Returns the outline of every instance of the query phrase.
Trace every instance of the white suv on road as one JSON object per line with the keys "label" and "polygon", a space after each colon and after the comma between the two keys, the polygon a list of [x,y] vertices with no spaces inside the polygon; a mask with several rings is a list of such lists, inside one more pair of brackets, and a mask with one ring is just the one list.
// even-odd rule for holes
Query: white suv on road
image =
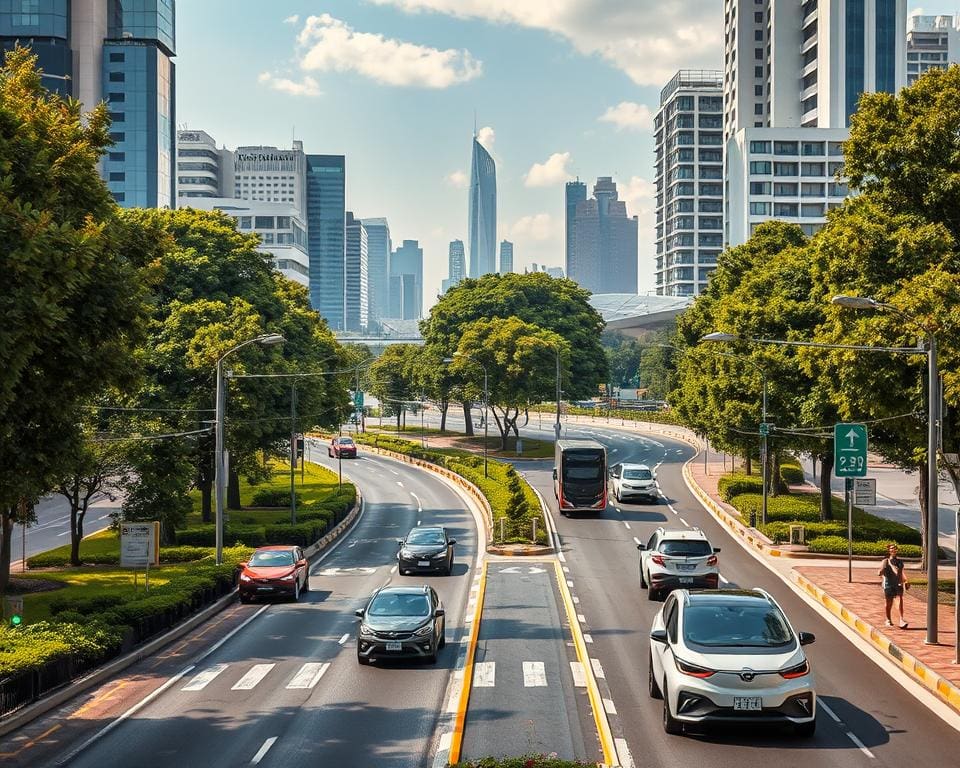
{"label": "white suv on road", "polygon": [[655,503],[658,501],[659,492],[656,482],[656,474],[645,464],[619,463],[612,466],[609,471],[610,480],[615,498],[620,501],[635,497]]}
{"label": "white suv on road", "polygon": [[672,593],[654,619],[650,636],[648,687],[652,699],[663,699],[663,728],[669,734],[681,733],[685,724],[745,722],[751,724],[769,723],[790,725],[799,736],[813,736],[816,725],[816,698],[814,677],[802,646],[815,642],[814,634],[794,631],[779,605],[762,589],[689,593],[683,588]]}
{"label": "white suv on road", "polygon": [[718,558],[719,548],[712,547],[705,535],[699,528],[668,530],[661,527],[656,530],[646,544],[638,544],[640,586],[648,589],[649,600],[656,600],[676,587],[717,589],[719,584]]}

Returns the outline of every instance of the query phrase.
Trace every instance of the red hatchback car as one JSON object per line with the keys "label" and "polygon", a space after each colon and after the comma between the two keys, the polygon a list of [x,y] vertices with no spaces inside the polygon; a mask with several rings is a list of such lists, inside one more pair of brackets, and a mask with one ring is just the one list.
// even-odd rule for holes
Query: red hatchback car
{"label": "red hatchback car", "polygon": [[352,438],[340,436],[341,437],[333,437],[328,448],[328,456],[332,458],[357,458],[357,446]]}
{"label": "red hatchback car", "polygon": [[242,603],[250,603],[254,598],[283,596],[298,601],[302,592],[309,592],[309,565],[299,546],[267,546],[256,549],[248,562],[240,564],[242,569],[239,578],[239,594]]}

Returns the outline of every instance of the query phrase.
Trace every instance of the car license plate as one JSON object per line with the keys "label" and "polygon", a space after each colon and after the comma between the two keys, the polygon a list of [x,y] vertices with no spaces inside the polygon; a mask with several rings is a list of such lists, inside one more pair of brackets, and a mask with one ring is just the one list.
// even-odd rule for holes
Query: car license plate
{"label": "car license plate", "polygon": [[680,577],[678,581],[682,584],[689,584],[693,583],[693,577]]}
{"label": "car license plate", "polygon": [[418,561],[418,567],[429,567],[430,563],[426,560],[422,560]]}
{"label": "car license plate", "polygon": [[271,592],[273,591],[273,587],[258,587],[257,590],[259,592]]}
{"label": "car license plate", "polygon": [[386,651],[402,651],[402,643],[398,641],[388,641],[386,644]]}
{"label": "car license plate", "polygon": [[762,710],[762,701],[761,697],[734,697],[734,710],[739,711],[758,711]]}

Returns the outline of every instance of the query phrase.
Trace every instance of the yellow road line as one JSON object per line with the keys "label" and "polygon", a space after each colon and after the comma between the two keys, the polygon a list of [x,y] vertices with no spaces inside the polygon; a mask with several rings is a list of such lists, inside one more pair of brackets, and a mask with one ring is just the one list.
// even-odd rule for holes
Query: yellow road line
{"label": "yellow road line", "polygon": [[604,765],[615,766],[619,764],[609,724],[592,667],[589,659],[574,605],[559,561],[554,561],[556,577],[570,625],[578,660],[583,667],[587,681],[587,689],[603,753]]}
{"label": "yellow road line", "polygon": [[59,723],[53,726],[43,733],[27,742],[14,752],[4,752],[0,753],[0,757],[15,757],[25,750],[34,746],[34,745],[62,727]]}
{"label": "yellow road line", "polygon": [[98,704],[106,701],[112,698],[117,691],[130,684],[130,680],[121,680],[115,685],[90,701],[71,714],[68,719],[72,719],[81,717],[83,713]]}
{"label": "yellow road line", "polygon": [[469,637],[461,691],[455,721],[448,760],[451,765],[458,762],[462,746],[465,719],[472,683],[472,677],[473,665],[479,632],[487,575],[487,560],[483,564],[472,625]]}

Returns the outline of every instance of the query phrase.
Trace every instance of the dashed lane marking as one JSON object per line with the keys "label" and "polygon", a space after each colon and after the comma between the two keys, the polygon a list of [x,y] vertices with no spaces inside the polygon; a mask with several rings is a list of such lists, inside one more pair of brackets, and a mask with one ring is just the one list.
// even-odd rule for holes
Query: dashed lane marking
{"label": "dashed lane marking", "polygon": [[633,539],[636,545],[641,545],[641,541],[635,536],[634,535]]}
{"label": "dashed lane marking", "polygon": [[396,481],[396,484],[401,487],[404,487],[402,481]]}
{"label": "dashed lane marking", "polygon": [[686,520],[682,517],[679,518],[679,519],[682,524],[689,527],[689,525]]}
{"label": "dashed lane marking", "polygon": [[593,639],[591,634],[585,633],[584,632],[583,637],[585,642],[589,644],[593,644]]}
{"label": "dashed lane marking", "polygon": [[495,687],[495,662],[475,662],[474,667],[473,687]]}
{"label": "dashed lane marking", "polygon": [[610,699],[604,698],[603,700],[604,708],[607,713],[612,715],[616,715],[617,711],[613,701]]}
{"label": "dashed lane marking", "polygon": [[547,685],[544,663],[537,661],[529,662],[525,661],[522,665],[523,669],[524,687],[546,687]]}
{"label": "dashed lane marking", "polygon": [[578,661],[571,661],[570,665],[575,687],[586,687],[587,683],[583,664]]}
{"label": "dashed lane marking", "polygon": [[594,658],[591,658],[591,663],[594,673],[597,678],[605,679],[605,675],[602,667],[598,659]]}
{"label": "dashed lane marking", "polygon": [[615,745],[621,768],[635,768],[635,764],[633,760],[626,740],[622,738],[615,738]]}
{"label": "dashed lane marking", "polygon": [[[417,508],[418,512],[422,512],[423,510],[422,502],[421,501],[417,494],[411,491],[410,494],[417,503]],[[418,524],[419,526],[419,521]]]}
{"label": "dashed lane marking", "polygon": [[629,522],[625,521],[624,522],[625,527],[629,530],[631,529]]}
{"label": "dashed lane marking", "polygon": [[345,644],[349,638],[349,634],[345,634],[339,639],[338,644],[341,645],[341,646]]}
{"label": "dashed lane marking", "polygon": [[278,737],[271,737],[266,739],[262,746],[254,756],[250,763],[253,765],[258,765],[263,758],[278,739]]}
{"label": "dashed lane marking", "polygon": [[842,720],[821,698],[818,702],[818,706],[824,710],[838,725],[840,729],[844,731],[846,735],[858,748],[862,752],[871,759],[875,759],[875,756],[855,734],[847,728],[846,724]]}

